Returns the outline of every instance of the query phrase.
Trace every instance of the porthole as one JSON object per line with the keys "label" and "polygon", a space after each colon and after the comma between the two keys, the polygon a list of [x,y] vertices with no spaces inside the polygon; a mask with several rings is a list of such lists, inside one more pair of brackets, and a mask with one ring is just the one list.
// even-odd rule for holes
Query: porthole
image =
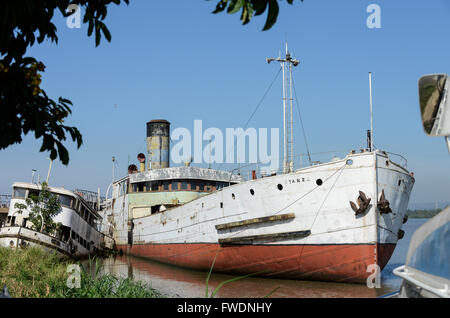
{"label": "porthole", "polygon": [[220,208],[223,208],[223,202],[220,202]]}
{"label": "porthole", "polygon": [[317,185],[320,186],[324,183],[323,182],[322,179],[317,179],[316,182]]}
{"label": "porthole", "polygon": [[280,184],[277,185],[278,190],[280,190],[280,192],[283,188],[284,187]]}
{"label": "porthole", "polygon": [[233,192],[232,194],[232,198],[234,201],[235,197],[235,194]]}
{"label": "porthole", "polygon": [[352,165],[353,164],[353,160],[352,159],[348,159],[346,162],[347,165]]}
{"label": "porthole", "polygon": [[401,184],[401,179],[399,179],[398,184],[399,187]]}
{"label": "porthole", "polygon": [[253,195],[254,195],[254,190],[252,189],[250,189],[250,194]]}

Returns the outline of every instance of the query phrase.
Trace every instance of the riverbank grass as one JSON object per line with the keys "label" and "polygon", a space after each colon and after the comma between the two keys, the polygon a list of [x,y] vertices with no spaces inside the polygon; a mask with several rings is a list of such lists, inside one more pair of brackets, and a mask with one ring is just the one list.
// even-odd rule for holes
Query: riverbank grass
{"label": "riverbank grass", "polygon": [[16,251],[6,248],[0,248],[0,287],[7,286],[10,296],[16,298],[161,298],[161,294],[144,283],[135,281],[128,278],[116,277],[112,275],[99,273],[99,263],[91,260],[88,265],[89,271],[80,264],[76,263],[79,267],[79,288],[73,284],[69,278],[74,272],[67,269],[75,262],[61,258],[54,254],[43,251],[37,248],[30,247]]}

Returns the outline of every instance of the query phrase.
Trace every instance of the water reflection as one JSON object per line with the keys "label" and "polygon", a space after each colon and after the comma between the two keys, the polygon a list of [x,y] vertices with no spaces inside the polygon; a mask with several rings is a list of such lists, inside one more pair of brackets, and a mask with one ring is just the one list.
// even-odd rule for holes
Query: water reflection
{"label": "water reflection", "polygon": [[[375,297],[392,291],[383,287],[379,289],[369,288],[363,284],[356,284],[290,280],[254,277],[250,277],[224,285],[215,296],[222,298],[260,298],[269,295],[274,298],[302,298],[307,297],[314,298],[353,297],[357,298],[368,297]],[[147,283],[160,292],[169,297],[197,298],[205,296],[205,292],[207,272],[186,269],[128,256],[119,256],[115,258],[105,259],[102,268],[103,272],[123,277],[127,277]],[[235,276],[213,273],[209,282],[209,294],[222,282]]]}

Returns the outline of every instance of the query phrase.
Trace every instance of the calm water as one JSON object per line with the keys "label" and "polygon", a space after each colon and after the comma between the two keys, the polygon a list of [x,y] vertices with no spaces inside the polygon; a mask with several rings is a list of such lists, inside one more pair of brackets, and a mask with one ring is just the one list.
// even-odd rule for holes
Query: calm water
{"label": "calm water", "polygon": [[[401,279],[392,274],[392,270],[405,262],[410,240],[415,230],[428,220],[426,219],[410,219],[402,228],[405,232],[404,238],[398,242],[397,246],[389,262],[381,273],[381,288],[369,288],[364,284],[350,284],[291,280],[251,277],[240,280],[224,285],[215,297],[230,298],[261,298],[271,293],[271,297],[280,298],[319,297],[377,297],[398,290],[401,284]],[[190,270],[132,257],[123,256],[104,260],[102,271],[125,277],[131,277],[135,280],[143,281],[167,296],[189,298],[205,297],[205,282],[208,272]],[[212,273],[209,284],[209,294],[222,282],[234,276]]]}

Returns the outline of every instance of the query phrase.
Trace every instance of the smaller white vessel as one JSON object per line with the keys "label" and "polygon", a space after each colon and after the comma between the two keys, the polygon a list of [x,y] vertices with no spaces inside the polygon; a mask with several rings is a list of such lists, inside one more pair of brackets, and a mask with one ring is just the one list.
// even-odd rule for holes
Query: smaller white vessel
{"label": "smaller white vessel", "polygon": [[[392,297],[407,298],[450,298],[450,208],[449,206],[420,227],[414,234],[411,240],[405,264],[395,269],[393,273],[403,279],[401,289]],[[419,101],[423,127],[426,134],[430,136],[438,136],[445,137],[446,144],[450,153],[450,80],[446,74],[423,75],[419,80]]]}
{"label": "smaller white vessel", "polygon": [[53,251],[65,257],[79,258],[94,254],[102,253],[106,249],[112,249],[114,242],[111,238],[100,232],[100,227],[102,218],[96,210],[99,200],[96,204],[87,198],[85,199],[82,191],[71,191],[63,188],[49,187],[47,189],[50,193],[55,194],[59,199],[61,210],[52,220],[56,223],[60,223],[58,230],[51,234],[39,229],[29,220],[30,214],[29,206],[21,211],[17,208],[16,204],[26,204],[26,200],[32,196],[38,196],[42,188],[40,184],[30,183],[15,182],[13,185],[13,192],[7,217],[4,226],[0,228],[0,246],[14,249],[25,248],[28,246],[38,246],[46,250]]}

